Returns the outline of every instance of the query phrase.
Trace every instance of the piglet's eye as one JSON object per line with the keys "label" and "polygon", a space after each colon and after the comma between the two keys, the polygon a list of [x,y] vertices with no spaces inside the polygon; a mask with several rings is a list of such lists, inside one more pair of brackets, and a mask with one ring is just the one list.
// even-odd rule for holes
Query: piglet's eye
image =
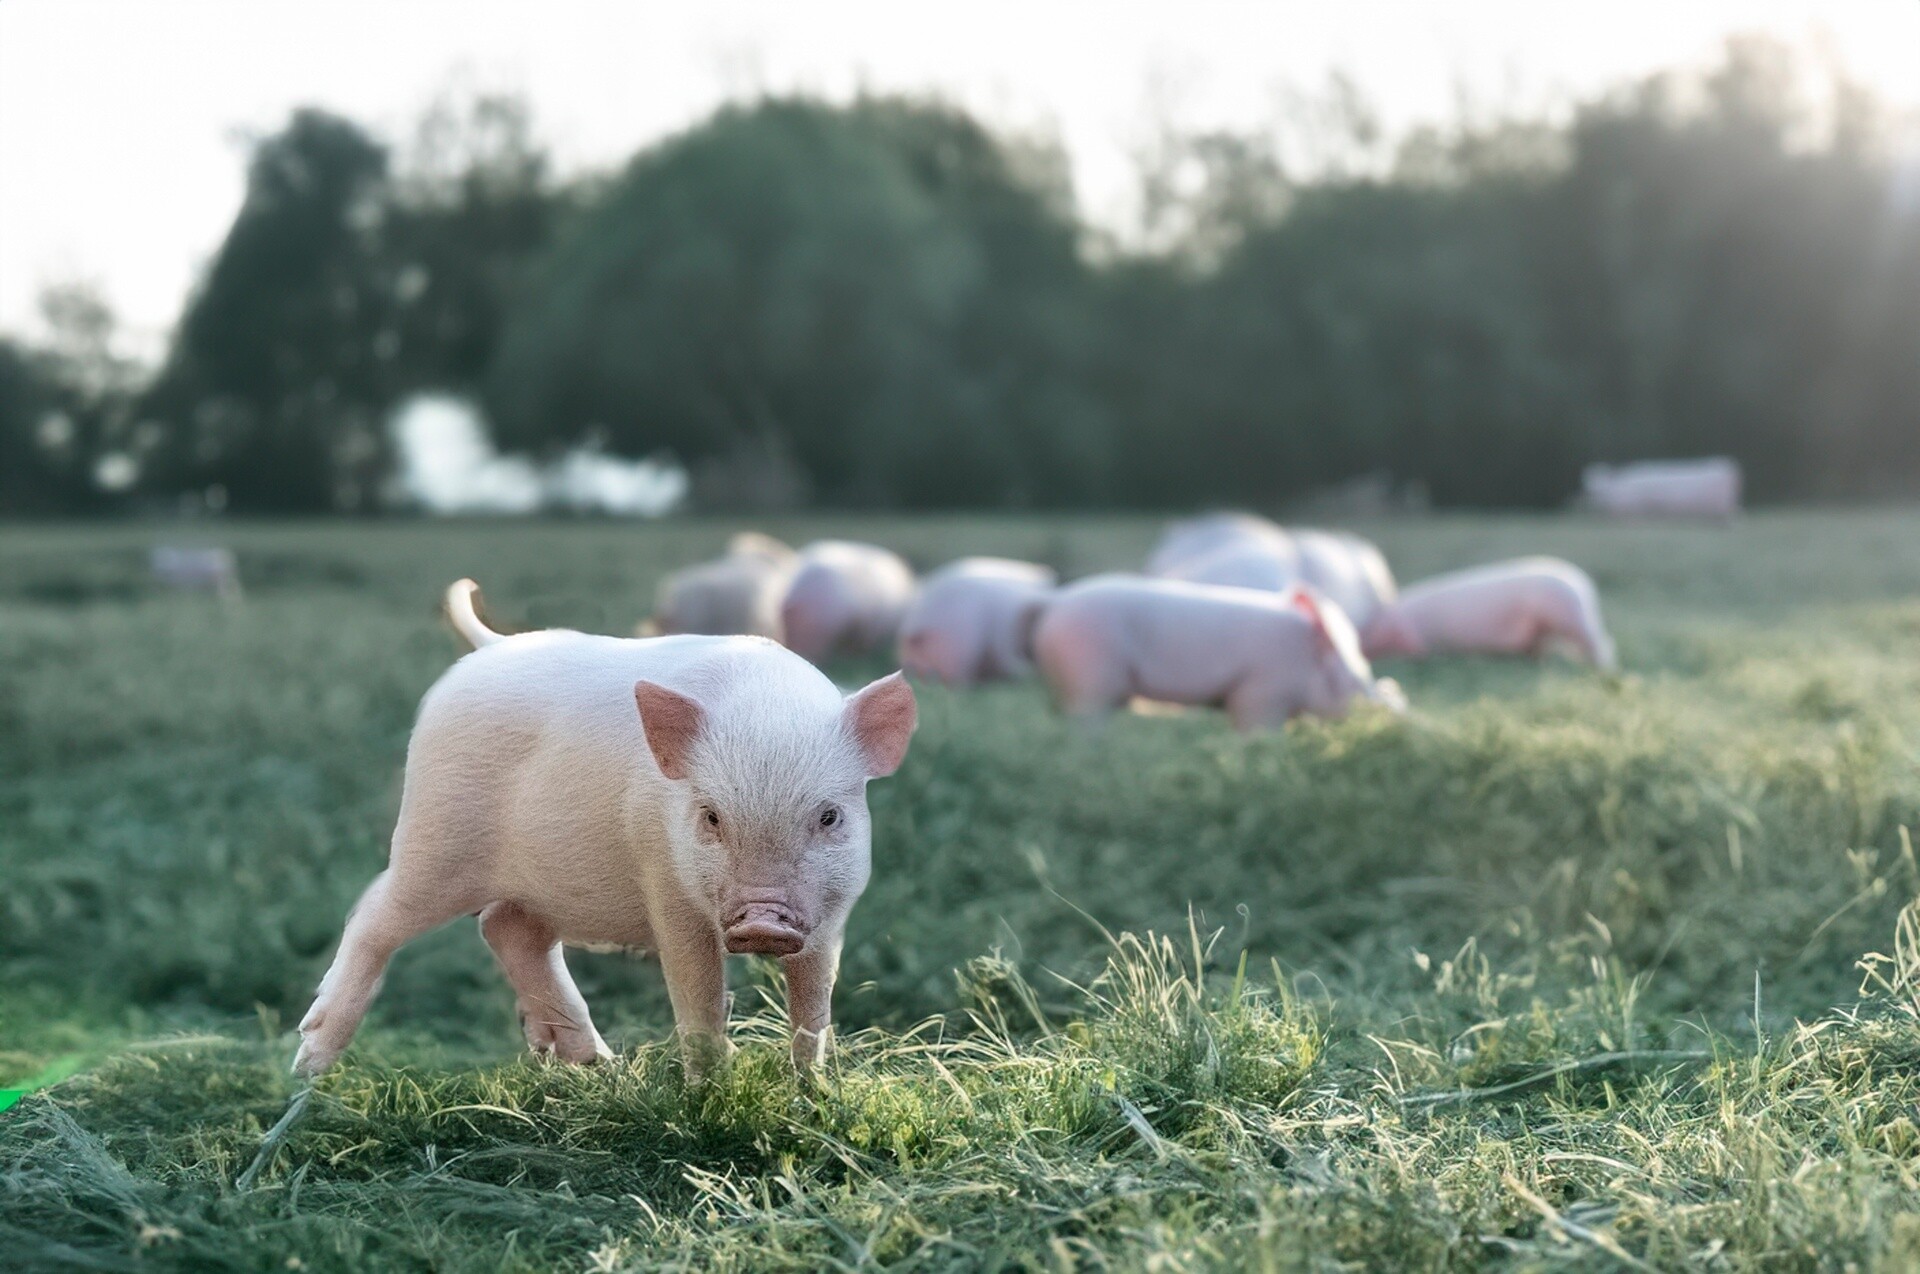
{"label": "piglet's eye", "polygon": [[718,828],[720,821],[716,812],[710,808],[707,808],[702,811],[704,819],[709,827]]}
{"label": "piglet's eye", "polygon": [[830,828],[837,825],[841,817],[841,813],[838,807],[830,806],[821,813],[819,821],[822,828]]}

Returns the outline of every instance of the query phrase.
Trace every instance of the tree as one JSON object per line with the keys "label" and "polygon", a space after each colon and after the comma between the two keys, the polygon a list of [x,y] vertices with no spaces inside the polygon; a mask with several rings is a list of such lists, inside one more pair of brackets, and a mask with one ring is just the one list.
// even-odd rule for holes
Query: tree
{"label": "tree", "polygon": [[0,340],[0,513],[69,514],[102,510],[121,497],[135,474],[133,454],[139,443],[128,426],[128,406],[139,376],[134,364],[113,352],[114,315],[96,291],[83,283],[50,286],[39,299],[48,336],[37,348]]}
{"label": "tree", "polygon": [[152,460],[149,485],[162,489],[225,488],[235,509],[312,512],[368,506],[388,465],[383,414],[392,397],[392,377],[381,352],[392,347],[392,294],[377,241],[387,169],[387,152],[353,123],[306,108],[253,150],[244,206],[182,318],[166,365],[142,405],[142,413],[164,424],[166,442]]}
{"label": "tree", "polygon": [[58,389],[37,359],[14,342],[0,340],[0,514],[46,513],[61,509],[67,483],[58,455],[70,436],[71,422],[63,424],[58,412]]}
{"label": "tree", "polygon": [[706,125],[642,155],[552,251],[508,326],[486,400],[506,446],[565,446],[594,436],[631,455],[666,451],[693,465],[755,447],[792,454],[822,500],[840,505],[1062,503],[1100,491],[1108,447],[1104,409],[1080,391],[1070,368],[1086,338],[1083,272],[1063,182],[955,111],[894,100],[867,100],[845,110],[798,100],[725,110]]}
{"label": "tree", "polygon": [[467,101],[444,99],[428,111],[392,184],[380,227],[385,267],[393,285],[394,343],[387,352],[398,393],[434,390],[476,395],[495,356],[501,331],[528,261],[547,246],[569,200],[554,189],[545,150],[535,140],[529,108],[518,98],[485,94]]}

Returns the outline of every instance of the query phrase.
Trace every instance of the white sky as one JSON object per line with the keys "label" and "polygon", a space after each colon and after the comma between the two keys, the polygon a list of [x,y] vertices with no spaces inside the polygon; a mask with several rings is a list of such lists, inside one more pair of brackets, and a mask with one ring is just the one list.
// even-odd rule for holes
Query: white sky
{"label": "white sky", "polygon": [[523,92],[564,170],[614,165],[644,143],[694,122],[726,98],[757,90],[938,90],[999,125],[1053,131],[1068,145],[1083,207],[1095,219],[1118,221],[1130,207],[1130,148],[1144,137],[1154,96],[1185,124],[1254,124],[1270,116],[1278,86],[1315,87],[1337,68],[1359,81],[1393,127],[1453,116],[1462,87],[1481,104],[1558,104],[1636,72],[1711,60],[1730,31],[1763,31],[1830,49],[1858,76],[1901,104],[1920,105],[1920,0],[1456,0],[1452,3],[1181,0],[1157,5],[1033,0],[931,4],[853,0],[621,2],[586,0],[0,0],[0,331],[36,331],[35,298],[44,284],[82,278],[98,285],[129,326],[136,349],[153,352],[242,198],[243,137],[277,128],[296,104],[319,104],[361,121],[389,140],[405,140],[422,110],[451,86]]}

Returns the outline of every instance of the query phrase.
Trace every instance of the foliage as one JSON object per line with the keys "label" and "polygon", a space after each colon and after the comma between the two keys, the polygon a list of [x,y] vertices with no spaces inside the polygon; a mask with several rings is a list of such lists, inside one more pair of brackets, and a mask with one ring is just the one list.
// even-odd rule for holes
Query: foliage
{"label": "foliage", "polygon": [[135,366],[113,350],[114,314],[94,290],[83,284],[50,287],[41,296],[41,310],[49,335],[38,347],[0,338],[0,515],[98,510],[135,479],[125,405],[138,376]]}
{"label": "foliage", "polygon": [[524,257],[545,242],[561,205],[546,181],[544,154],[531,142],[524,107],[483,97],[464,110],[445,102],[429,114],[404,174],[391,173],[387,149],[351,122],[314,110],[297,111],[285,129],[255,145],[243,209],[183,315],[166,365],[139,402],[139,412],[159,429],[160,445],[143,458],[149,490],[219,492],[238,511],[370,511],[385,502],[392,459],[387,417],[406,394],[431,389],[472,392],[492,357],[504,306]]}
{"label": "foliage", "polygon": [[1358,87],[1337,79],[1322,97],[1296,96],[1269,128],[1189,133],[1170,125],[1139,155],[1142,219],[1134,234],[1094,234],[1079,217],[1058,146],[993,133],[955,107],[902,98],[745,101],[643,151],[617,175],[555,176],[523,104],[502,97],[440,102],[398,151],[323,111],[304,111],[254,148],[246,203],[185,313],[166,363],[147,392],[75,393],[71,365],[39,360],[49,391],[90,401],[75,454],[50,458],[17,371],[0,401],[0,434],[27,453],[6,508],[84,507],[110,496],[92,480],[106,454],[137,462],[141,495],[266,511],[374,510],[391,497],[387,418],[407,394],[444,390],[483,402],[503,448],[541,454],[583,445],[682,461],[705,508],[814,504],[844,508],[1273,506],[1371,474],[1456,506],[1557,506],[1589,461],[1722,453],[1739,457],[1762,501],[1905,494],[1920,486],[1920,445],[1908,408],[1920,395],[1920,215],[1902,123],[1831,68],[1751,40],[1733,43],[1709,72],[1653,75],[1582,103],[1567,117],[1483,119],[1425,128],[1390,145]]}
{"label": "foliage", "polygon": [[1102,490],[1101,409],[1077,389],[1073,374],[1087,318],[1079,307],[1085,274],[1063,193],[1031,181],[1012,152],[959,112],[889,100],[864,100],[844,110],[798,100],[727,109],[704,126],[642,154],[556,247],[512,318],[487,401],[504,443],[527,449],[597,438],[636,454],[663,449],[692,464],[757,447],[792,455],[824,501],[837,504],[1000,505],[1087,499]]}

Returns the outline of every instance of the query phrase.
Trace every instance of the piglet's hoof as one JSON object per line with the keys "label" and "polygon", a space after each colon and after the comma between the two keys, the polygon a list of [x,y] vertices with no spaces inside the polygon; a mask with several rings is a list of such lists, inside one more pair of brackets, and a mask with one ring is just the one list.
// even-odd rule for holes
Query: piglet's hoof
{"label": "piglet's hoof", "polygon": [[330,1067],[338,1058],[339,1050],[328,1046],[310,1036],[302,1039],[291,1068],[293,1075],[309,1079],[316,1077]]}
{"label": "piglet's hoof", "polygon": [[704,1082],[725,1066],[736,1050],[732,1042],[724,1037],[701,1033],[682,1033],[681,1038],[682,1064],[687,1083],[697,1085]]}

